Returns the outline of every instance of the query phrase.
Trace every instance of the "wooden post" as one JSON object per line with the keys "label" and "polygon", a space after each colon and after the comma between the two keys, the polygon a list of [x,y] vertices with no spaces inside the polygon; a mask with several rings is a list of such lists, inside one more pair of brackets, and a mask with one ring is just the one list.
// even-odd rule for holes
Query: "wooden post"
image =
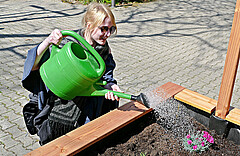
{"label": "wooden post", "polygon": [[216,116],[225,119],[225,118],[229,111],[231,99],[235,81],[239,61],[240,35],[240,14],[239,10],[240,6],[240,0],[237,0],[234,16],[232,26],[229,42],[228,47],[226,59],[224,68],[222,80],[219,94],[218,103],[216,109],[215,117]]}

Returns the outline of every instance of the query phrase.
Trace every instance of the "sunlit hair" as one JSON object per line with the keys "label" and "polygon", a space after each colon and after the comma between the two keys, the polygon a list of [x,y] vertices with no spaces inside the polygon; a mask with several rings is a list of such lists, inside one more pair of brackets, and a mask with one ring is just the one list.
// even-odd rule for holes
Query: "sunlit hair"
{"label": "sunlit hair", "polygon": [[[113,25],[114,27],[115,25],[116,29],[115,34],[117,31],[117,26],[116,28],[115,18],[110,8],[107,6],[106,5],[95,2],[91,2],[93,3],[90,3],[84,16],[82,20],[82,22],[84,35],[87,39],[90,35],[91,31],[102,24],[106,17],[108,17],[110,18]],[[88,22],[90,25],[90,27],[88,29],[87,26]]]}

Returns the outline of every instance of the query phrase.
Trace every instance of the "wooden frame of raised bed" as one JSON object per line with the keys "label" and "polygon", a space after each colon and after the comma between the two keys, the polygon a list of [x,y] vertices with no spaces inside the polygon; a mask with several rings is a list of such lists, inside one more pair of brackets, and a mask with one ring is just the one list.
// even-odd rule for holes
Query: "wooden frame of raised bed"
{"label": "wooden frame of raised bed", "polygon": [[[240,126],[240,109],[237,108],[229,109],[238,66],[240,53],[240,32],[239,34],[240,26],[240,12],[239,14],[240,6],[240,0],[237,0],[232,27],[224,69],[222,81],[218,101],[215,100],[202,95],[196,92],[186,89],[183,87],[170,82],[163,85],[155,90],[162,89],[166,92],[169,97],[173,97],[178,100],[193,107],[212,115],[216,111],[215,115],[218,117],[237,125]],[[46,156],[44,155],[73,155],[83,150],[118,130],[139,118],[144,115],[152,111],[141,104],[136,102],[130,102],[110,112],[64,135],[37,149],[30,152],[26,155]]]}
{"label": "wooden frame of raised bed", "polygon": [[[85,149],[100,140],[108,136],[123,127],[134,121],[144,115],[152,111],[152,108],[147,108],[143,105],[137,102],[130,102],[88,123],[62,136],[54,140],[49,143],[34,150],[26,155],[35,155],[37,156],[42,155],[42,156],[49,155],[47,156],[56,155],[73,155]],[[155,92],[159,89],[167,91],[167,96],[170,97],[174,95],[184,89],[184,88],[178,85],[177,85],[170,82],[156,89]]]}
{"label": "wooden frame of raised bed", "polygon": [[[106,137],[139,118],[148,113],[152,111],[152,108],[148,109],[143,105],[137,102],[130,102],[86,124],[58,138],[45,145],[38,148],[25,155],[43,156],[48,155],[48,156],[57,155],[73,155],[87,148],[102,139]],[[167,93],[167,98],[173,97],[178,100],[204,111],[210,114],[212,114],[216,108],[217,104],[216,100],[209,98],[198,93],[187,89],[174,83],[169,82],[153,90],[156,91],[159,89]],[[229,114],[226,119],[231,122],[238,124],[240,123],[240,113],[239,109],[233,109]]]}

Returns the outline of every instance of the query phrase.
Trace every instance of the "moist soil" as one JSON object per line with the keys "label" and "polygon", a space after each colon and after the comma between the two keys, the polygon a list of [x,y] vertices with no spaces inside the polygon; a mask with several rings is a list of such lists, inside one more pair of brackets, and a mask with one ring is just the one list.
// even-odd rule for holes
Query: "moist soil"
{"label": "moist soil", "polygon": [[228,155],[240,155],[240,146],[222,136],[216,134],[213,130],[211,131],[207,128],[198,122],[194,119],[192,119],[195,127],[199,130],[204,130],[209,132],[214,138],[214,143],[208,150],[201,153],[190,152],[184,149],[181,139],[174,136],[173,133],[160,125],[154,116],[154,112],[153,112],[140,118],[128,125],[114,133],[91,146],[80,153],[76,154],[79,155],[117,156],[138,156],[142,155],[146,156],[148,155],[152,156],[165,155],[200,155],[205,156]]}

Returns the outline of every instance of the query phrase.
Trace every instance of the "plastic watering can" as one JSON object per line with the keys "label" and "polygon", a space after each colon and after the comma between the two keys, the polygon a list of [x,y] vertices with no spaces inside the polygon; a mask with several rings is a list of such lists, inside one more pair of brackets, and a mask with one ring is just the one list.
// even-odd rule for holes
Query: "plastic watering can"
{"label": "plastic watering can", "polygon": [[112,92],[119,97],[122,98],[138,101],[142,103],[147,103],[146,100],[145,95],[141,93],[139,96],[135,96],[102,88],[100,85],[106,85],[107,82],[100,80],[105,71],[105,65],[104,61],[95,49],[82,37],[78,34],[73,31],[63,30],[61,32],[63,36],[72,36],[84,45],[85,49],[77,43],[71,41],[64,45],[61,49],[56,45],[52,45],[52,50],[49,58],[40,68],[40,74],[42,79],[47,87],[56,95],[61,98],[66,100],[70,100],[77,96],[104,96],[108,91]]}

